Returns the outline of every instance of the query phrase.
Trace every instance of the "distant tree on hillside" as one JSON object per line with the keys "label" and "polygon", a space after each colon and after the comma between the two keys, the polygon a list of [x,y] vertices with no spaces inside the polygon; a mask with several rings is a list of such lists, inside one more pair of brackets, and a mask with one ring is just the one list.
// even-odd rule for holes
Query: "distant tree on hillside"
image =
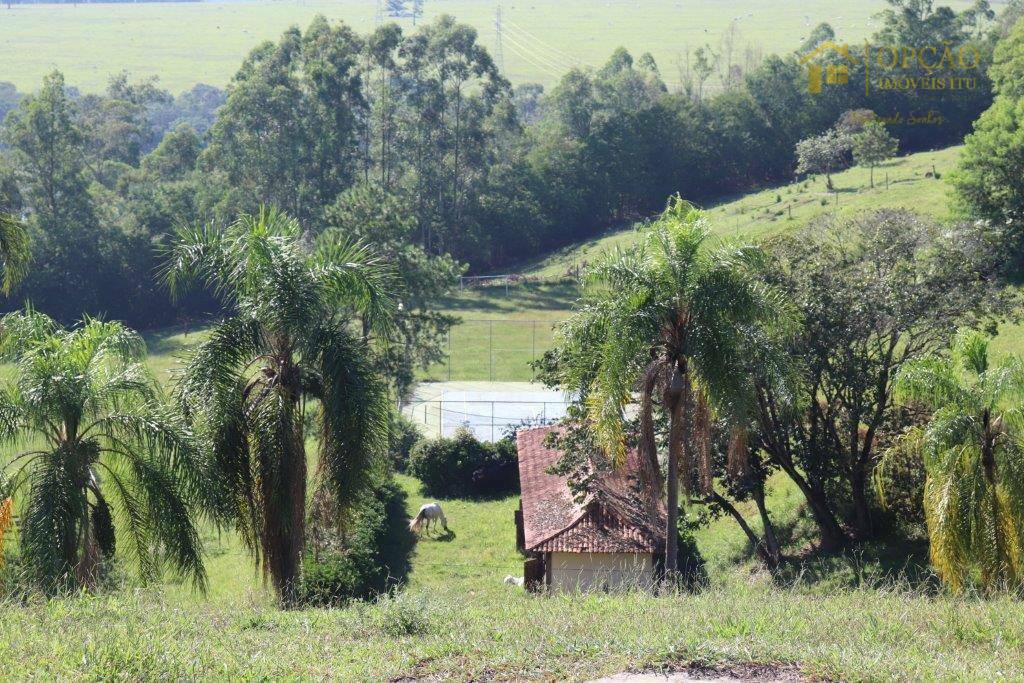
{"label": "distant tree on hillside", "polygon": [[829,190],[833,189],[831,173],[842,161],[850,146],[849,138],[831,129],[822,134],[807,138],[797,143],[796,152],[798,163],[796,170],[796,174],[809,173],[823,173],[826,177],[826,185]]}
{"label": "distant tree on hillside", "polygon": [[358,153],[356,142],[359,123],[364,117],[365,100],[360,90],[359,61],[362,41],[346,24],[331,24],[319,15],[304,33],[294,26],[283,34],[278,44],[265,43],[251,52],[232,81],[230,93],[209,133],[209,144],[199,162],[204,169],[220,172],[248,203],[227,210],[255,211],[255,197],[280,207],[305,223],[314,217],[357,179]]}
{"label": "distant tree on hillside", "polygon": [[697,83],[696,99],[700,103],[703,99],[704,87],[708,79],[716,70],[719,57],[709,46],[703,46],[696,49],[694,53],[693,68],[693,73]]}
{"label": "distant tree on hillside", "polygon": [[1024,257],[1024,135],[1024,21],[1020,21],[1008,37],[997,44],[991,73],[997,96],[991,107],[982,114],[974,124],[974,132],[967,136],[957,169],[951,174],[961,211],[969,216],[983,218],[1005,227],[1013,250],[1019,259]]}
{"label": "distant tree on hillside", "polygon": [[840,134],[844,135],[851,136],[862,131],[866,123],[877,120],[877,116],[874,111],[867,109],[854,109],[845,111],[839,118],[835,124],[835,128]]}
{"label": "distant tree on hillside", "polygon": [[835,40],[835,33],[830,24],[826,22],[821,22],[810,33],[805,41],[801,46],[799,52],[802,54],[810,53],[823,42]]}
{"label": "distant tree on hillside", "polygon": [[869,167],[870,186],[873,187],[873,171],[875,166],[893,157],[898,149],[898,140],[889,134],[884,124],[878,121],[868,121],[863,126],[861,131],[851,136],[853,158],[858,165]]}

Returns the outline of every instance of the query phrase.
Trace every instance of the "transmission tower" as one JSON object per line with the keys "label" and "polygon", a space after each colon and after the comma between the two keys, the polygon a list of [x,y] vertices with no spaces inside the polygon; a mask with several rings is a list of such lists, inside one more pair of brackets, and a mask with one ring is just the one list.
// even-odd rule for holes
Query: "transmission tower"
{"label": "transmission tower", "polygon": [[495,29],[496,31],[496,45],[495,56],[500,72],[504,73],[505,69],[502,34],[502,8],[500,2],[496,9]]}

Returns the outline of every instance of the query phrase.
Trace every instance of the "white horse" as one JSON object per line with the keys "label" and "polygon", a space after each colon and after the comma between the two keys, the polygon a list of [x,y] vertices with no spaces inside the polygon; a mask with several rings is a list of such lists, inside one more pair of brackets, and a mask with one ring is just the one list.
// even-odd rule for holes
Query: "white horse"
{"label": "white horse", "polygon": [[409,525],[410,530],[417,533],[423,528],[428,531],[432,521],[435,526],[439,520],[446,533],[448,530],[447,521],[442,509],[437,502],[422,505],[417,514],[412,520]]}

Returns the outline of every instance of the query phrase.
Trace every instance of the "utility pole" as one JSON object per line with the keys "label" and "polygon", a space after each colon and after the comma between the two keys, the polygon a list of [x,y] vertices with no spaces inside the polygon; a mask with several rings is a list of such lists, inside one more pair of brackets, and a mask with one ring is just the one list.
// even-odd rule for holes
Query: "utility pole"
{"label": "utility pole", "polygon": [[500,73],[504,74],[505,70],[502,36],[502,8],[500,2],[497,6],[495,23],[496,35],[496,47],[495,54]]}

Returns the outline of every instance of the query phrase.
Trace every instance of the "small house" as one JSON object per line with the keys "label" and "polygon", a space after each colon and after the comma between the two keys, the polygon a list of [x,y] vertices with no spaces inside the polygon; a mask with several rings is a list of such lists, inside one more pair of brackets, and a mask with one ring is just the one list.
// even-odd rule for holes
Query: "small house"
{"label": "small house", "polygon": [[528,557],[524,564],[524,583],[528,588],[560,591],[583,590],[609,590],[630,586],[652,587],[662,568],[665,509],[661,500],[639,486],[639,458],[635,451],[630,452],[624,467],[597,475],[583,495],[573,496],[567,477],[551,473],[549,469],[560,460],[563,453],[547,444],[547,436],[560,427],[548,426],[518,431],[517,442],[521,491],[520,506],[516,513],[517,548]]}

